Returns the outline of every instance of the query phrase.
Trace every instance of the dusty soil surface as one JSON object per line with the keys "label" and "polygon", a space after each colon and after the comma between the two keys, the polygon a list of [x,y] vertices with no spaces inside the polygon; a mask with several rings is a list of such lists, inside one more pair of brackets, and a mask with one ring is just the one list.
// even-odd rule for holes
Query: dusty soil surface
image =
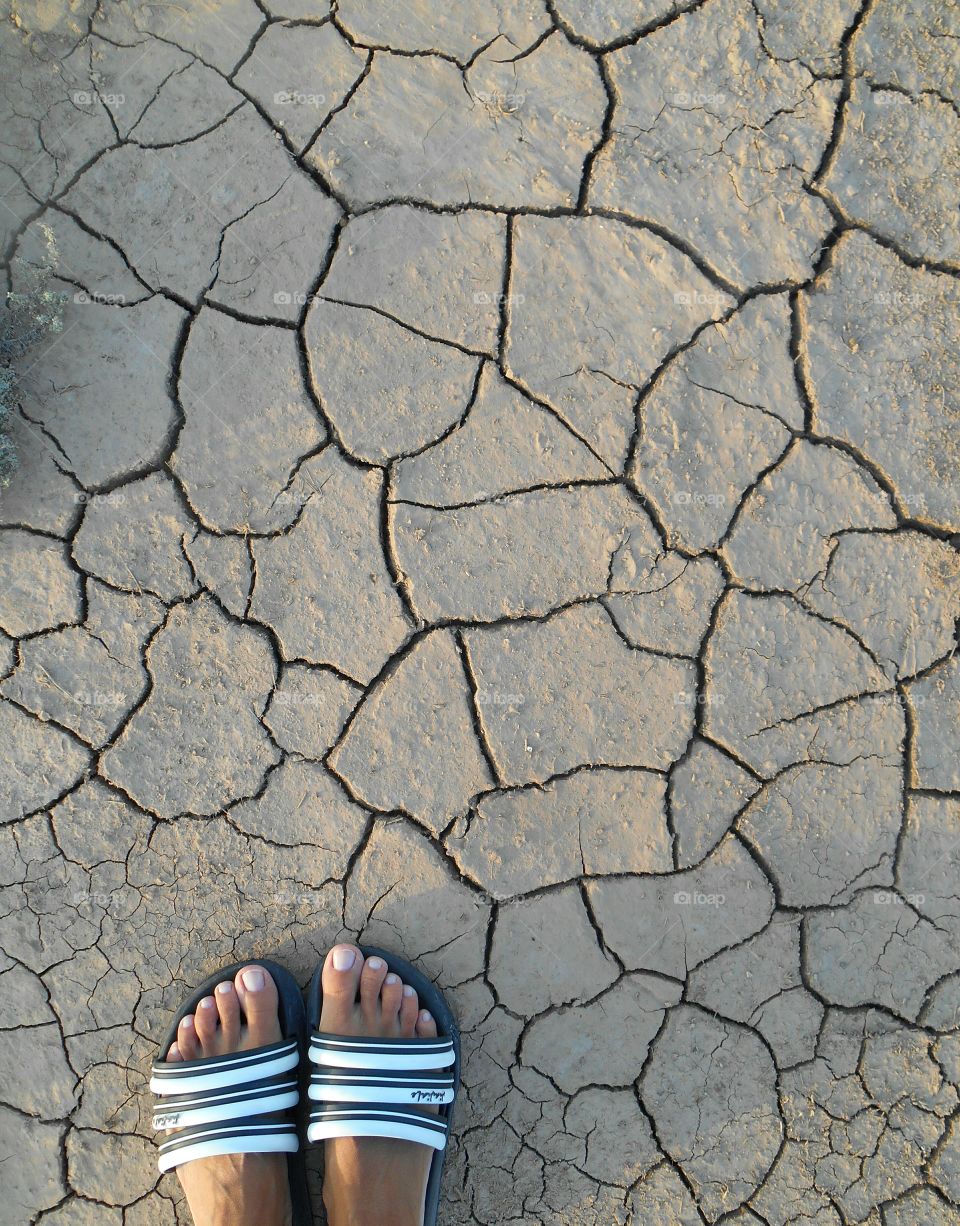
{"label": "dusty soil surface", "polygon": [[255,953],[284,960],[302,980],[335,938],[368,938],[418,960],[451,996],[465,1031],[464,1089],[446,1183],[446,1225],[942,1226],[960,1221],[960,746],[958,414],[958,11],[929,0],[694,0],[338,0],[193,0],[182,6],[86,0],[16,0],[3,23],[2,209],[9,257],[38,258],[44,224],[57,236],[65,328],[33,356],[15,429],[23,466],[0,502],[0,1221],[18,1226],[170,1226],[188,1221],[175,1179],[156,1177],[143,1077],[171,1008],[216,966]]}

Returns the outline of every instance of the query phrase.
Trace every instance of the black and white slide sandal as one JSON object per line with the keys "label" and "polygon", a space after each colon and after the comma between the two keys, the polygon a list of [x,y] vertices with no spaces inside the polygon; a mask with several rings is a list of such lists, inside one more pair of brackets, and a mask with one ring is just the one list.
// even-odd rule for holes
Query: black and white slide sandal
{"label": "black and white slide sandal", "polygon": [[[441,1176],[455,1098],[460,1082],[460,1039],[455,1017],[438,989],[427,977],[402,958],[371,946],[360,946],[364,958],[380,957],[389,969],[417,991],[421,1008],[430,1010],[439,1031],[436,1039],[371,1038],[326,1033],[318,1030],[322,1003],[322,963],[316,970],[307,993],[307,1014],[311,1029],[308,1052],[311,1069],[308,1090],[310,1105],[306,1136],[311,1144],[338,1137],[387,1137],[417,1142],[434,1148],[426,1192],[424,1226],[434,1226],[438,1220]],[[436,1113],[425,1109],[436,1106]]]}
{"label": "black and white slide sandal", "polygon": [[[239,1153],[286,1153],[295,1226],[309,1226],[312,1220],[304,1162],[296,1125],[295,1109],[299,1101],[300,1065],[306,1042],[306,1017],[299,987],[289,971],[270,961],[252,959],[223,968],[197,988],[176,1013],[160,1046],[161,1057],[153,1063],[149,1088],[157,1098],[152,1124],[157,1131],[176,1129],[159,1142],[159,1170],[163,1173],[189,1161],[212,1156]],[[233,979],[246,966],[260,966],[270,973],[278,989],[281,1042],[223,1056],[167,1063],[163,1057],[175,1041],[181,1018],[195,1011],[202,998],[212,995],[217,984]]]}

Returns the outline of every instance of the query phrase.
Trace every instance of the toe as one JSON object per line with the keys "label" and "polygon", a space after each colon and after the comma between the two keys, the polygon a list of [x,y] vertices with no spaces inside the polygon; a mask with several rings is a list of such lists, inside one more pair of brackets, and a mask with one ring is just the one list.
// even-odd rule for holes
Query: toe
{"label": "toe", "polygon": [[181,1060],[192,1060],[198,1058],[200,1053],[200,1046],[197,1035],[195,1020],[193,1014],[188,1014],[180,1021],[177,1032],[176,1046]]}
{"label": "toe", "polygon": [[437,1028],[435,1020],[429,1011],[425,1010],[421,1010],[418,1016],[416,1027],[417,1036],[423,1038],[433,1038],[437,1037]]}
{"label": "toe", "polygon": [[222,1050],[227,1052],[236,1050],[240,1036],[240,1007],[238,998],[232,982],[226,981],[216,985],[215,994],[221,1026],[220,1039]]}
{"label": "toe", "polygon": [[402,1000],[400,1012],[400,1024],[401,1036],[405,1038],[414,1038],[418,1012],[418,996],[416,990],[409,985],[404,985],[402,991]]}
{"label": "toe", "polygon": [[178,1045],[175,1041],[169,1049],[166,1058],[166,1062],[180,1062],[183,1058],[179,1050]]}
{"label": "toe", "polygon": [[195,1015],[195,1028],[204,1056],[209,1056],[215,1054],[218,1019],[218,1012],[215,999],[210,995],[200,1000]]}
{"label": "toe", "polygon": [[399,976],[391,972],[384,979],[380,995],[380,1003],[381,1017],[385,1024],[396,1026],[399,1022],[399,1015],[402,999],[403,984]]}
{"label": "toe", "polygon": [[247,1028],[247,1045],[255,1047],[277,1042],[282,1038],[279,1021],[278,1008],[279,995],[274,979],[266,969],[258,965],[249,965],[240,971],[234,981],[235,993],[241,1005]]}
{"label": "toe", "polygon": [[338,944],[328,954],[322,970],[321,983],[323,992],[321,1016],[321,1029],[330,1032],[350,1031],[353,1018],[363,961],[362,954],[356,946],[345,944]]}
{"label": "toe", "polygon": [[361,1009],[366,1025],[376,1025],[380,1018],[380,994],[387,972],[386,962],[378,957],[372,957],[365,960],[360,980],[360,997]]}

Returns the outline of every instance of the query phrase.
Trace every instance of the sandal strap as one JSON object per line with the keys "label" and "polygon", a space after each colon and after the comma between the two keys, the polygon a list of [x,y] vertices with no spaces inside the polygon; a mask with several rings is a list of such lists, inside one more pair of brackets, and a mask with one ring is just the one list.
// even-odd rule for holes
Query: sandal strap
{"label": "sandal strap", "polygon": [[[441,1150],[445,1147],[449,1129],[450,1110],[456,1094],[456,1051],[453,1037],[376,1039],[314,1031],[307,1051],[312,1066],[308,1089],[311,1107],[307,1132],[308,1141],[315,1142],[334,1137],[386,1137],[413,1141]],[[425,1109],[432,1105],[440,1108],[439,1114]]]}
{"label": "sandal strap", "polygon": [[437,1070],[453,1065],[456,1058],[453,1040],[450,1036],[433,1039],[415,1038],[382,1038],[374,1040],[361,1036],[347,1036],[316,1031],[310,1037],[308,1055],[312,1063],[328,1067],[380,1071]]}
{"label": "sandal strap", "polygon": [[297,1039],[291,1039],[251,1050],[189,1061],[170,1062],[158,1061],[153,1063],[150,1089],[157,1096],[180,1095],[200,1091],[228,1089],[232,1087],[248,1085],[251,1081],[268,1078],[283,1073],[288,1073],[299,1064],[299,1053]]}
{"label": "sandal strap", "polygon": [[273,1120],[254,1117],[234,1120],[229,1123],[198,1125],[177,1131],[159,1144],[159,1171],[163,1173],[181,1164],[201,1158],[235,1153],[296,1152],[300,1145],[293,1120]]}
{"label": "sandal strap", "polygon": [[314,1107],[311,1111],[307,1132],[308,1141],[315,1142],[338,1137],[385,1137],[416,1142],[441,1151],[446,1147],[449,1129],[449,1115],[436,1115],[413,1107],[382,1103],[356,1103]]}
{"label": "sandal strap", "polygon": [[197,1158],[236,1153],[273,1152],[296,1152],[299,1145],[295,1123],[288,1113],[299,1103],[299,1044],[295,1038],[248,1051],[190,1061],[154,1062],[149,1086],[157,1097],[152,1124],[157,1131],[176,1129],[159,1142],[159,1165],[161,1173]]}
{"label": "sandal strap", "polygon": [[400,1103],[412,1105],[439,1105],[453,1103],[455,1087],[452,1071],[386,1071],[382,1070],[364,1071],[353,1069],[333,1070],[323,1066],[312,1072],[308,1089],[308,1097],[313,1101],[368,1103]]}
{"label": "sandal strap", "polygon": [[279,1074],[273,1077],[261,1079],[220,1091],[203,1091],[158,1097],[152,1123],[154,1129],[159,1130],[205,1124],[251,1115],[274,1114],[295,1107],[299,1100],[299,1083],[296,1075]]}

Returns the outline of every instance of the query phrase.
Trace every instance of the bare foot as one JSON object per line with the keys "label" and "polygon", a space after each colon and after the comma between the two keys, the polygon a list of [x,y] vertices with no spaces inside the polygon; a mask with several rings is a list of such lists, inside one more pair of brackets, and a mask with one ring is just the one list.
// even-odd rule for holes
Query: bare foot
{"label": "bare foot", "polygon": [[[323,1196],[330,1226],[422,1226],[427,1181],[434,1150],[411,1141],[362,1137],[325,1140],[325,1169]],[[381,958],[364,959],[358,947],[338,944],[327,956],[322,973],[323,996],[319,1029],[330,1033],[373,1037],[436,1038],[436,1023],[428,1012],[420,1010],[416,991],[390,972]]]}
{"label": "bare foot", "polygon": [[[292,1214],[285,1154],[240,1154],[202,1158],[176,1168],[196,1226],[290,1226]],[[244,967],[232,982],[227,980],[217,985],[214,995],[202,998],[194,1014],[185,1016],[178,1029],[177,1038],[167,1054],[167,1062],[198,1059],[261,1047],[282,1040],[278,1014],[278,993],[271,975],[259,966]]]}

